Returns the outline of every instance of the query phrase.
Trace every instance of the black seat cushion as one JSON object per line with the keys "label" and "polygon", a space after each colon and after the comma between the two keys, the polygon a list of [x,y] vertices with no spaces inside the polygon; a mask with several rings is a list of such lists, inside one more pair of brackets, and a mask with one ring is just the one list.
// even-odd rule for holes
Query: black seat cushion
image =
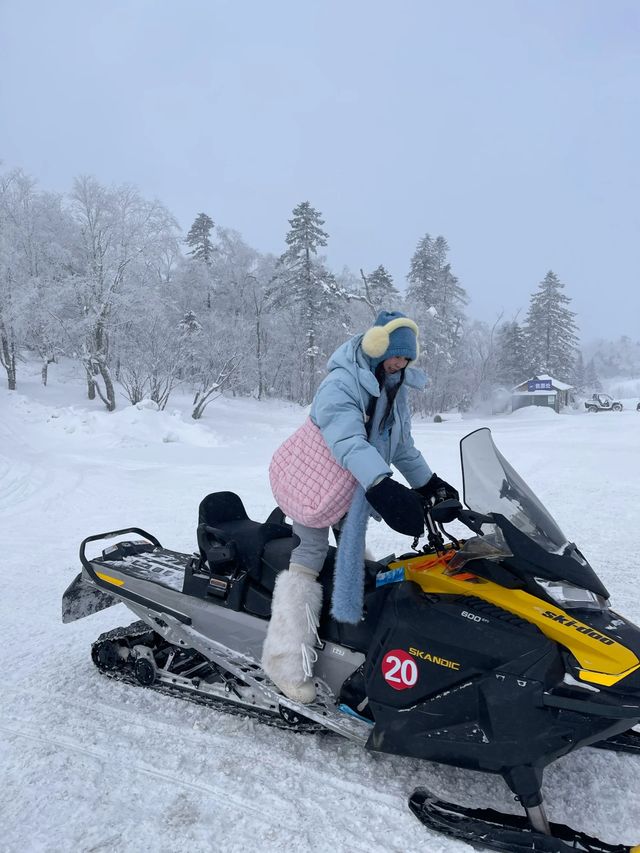
{"label": "black seat cushion", "polygon": [[204,498],[199,508],[198,543],[203,560],[207,558],[207,553],[214,543],[228,544],[234,543],[239,563],[255,581],[261,582],[261,558],[266,542],[282,539],[291,541],[290,551],[293,546],[293,539],[291,526],[272,520],[274,512],[264,524],[249,519],[241,499],[235,493],[227,492],[211,493]]}

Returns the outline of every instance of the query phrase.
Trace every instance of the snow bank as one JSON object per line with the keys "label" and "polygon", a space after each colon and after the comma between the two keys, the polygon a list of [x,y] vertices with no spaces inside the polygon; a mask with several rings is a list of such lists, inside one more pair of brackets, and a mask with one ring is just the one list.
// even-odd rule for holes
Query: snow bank
{"label": "snow bank", "polygon": [[518,409],[511,413],[509,417],[521,420],[545,420],[558,418],[558,415],[553,408],[545,406],[528,405]]}
{"label": "snow bank", "polygon": [[42,442],[62,440],[66,441],[69,436],[91,443],[96,450],[118,447],[143,447],[155,444],[180,442],[197,447],[214,447],[229,443],[228,438],[224,441],[206,424],[186,419],[180,410],[159,411],[157,405],[151,401],[143,401],[136,405],[128,405],[110,413],[105,410],[91,410],[78,406],[64,406],[52,407],[34,401],[20,394],[6,392],[7,406],[23,419],[28,430],[39,434]]}

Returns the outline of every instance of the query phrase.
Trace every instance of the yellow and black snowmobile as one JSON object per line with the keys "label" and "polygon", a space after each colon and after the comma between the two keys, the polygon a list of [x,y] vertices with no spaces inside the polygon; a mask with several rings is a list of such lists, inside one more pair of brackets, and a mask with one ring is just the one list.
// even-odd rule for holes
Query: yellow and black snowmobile
{"label": "yellow and black snowmobile", "polygon": [[[582,745],[640,753],[640,633],[640,629],[609,608],[608,592],[578,548],[568,540],[532,491],[497,450],[487,428],[466,435],[461,444],[465,505],[449,499],[424,508],[429,544],[419,551],[366,564],[365,616],[358,626],[336,623],[328,613],[335,548],[331,550],[321,574],[327,605],[321,621],[315,671],[318,698],[314,705],[298,705],[280,694],[261,670],[260,659],[275,578],[288,564],[295,537],[279,509],[263,525],[249,519],[238,496],[227,492],[210,494],[200,505],[197,554],[189,555],[163,549],[156,538],[136,528],[91,536],[80,545],[82,571],[63,595],[63,620],[69,622],[121,601],[140,619],[132,625],[103,634],[92,647],[93,661],[105,674],[298,731],[334,731],[377,752],[404,755],[501,775],[526,811],[521,817],[456,806],[420,788],[410,798],[409,807],[428,828],[491,850],[605,853],[640,853],[640,847],[607,843],[546,819],[541,793],[544,767]],[[120,541],[92,559],[85,554],[89,543],[132,533],[145,538]],[[451,522],[462,523],[476,535],[463,541],[444,531]]]}

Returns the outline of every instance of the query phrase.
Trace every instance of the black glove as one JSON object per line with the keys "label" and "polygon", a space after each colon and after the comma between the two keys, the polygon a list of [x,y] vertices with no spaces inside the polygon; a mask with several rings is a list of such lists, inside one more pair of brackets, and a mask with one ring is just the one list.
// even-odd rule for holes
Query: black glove
{"label": "black glove", "polygon": [[425,485],[414,490],[428,500],[434,499],[434,503],[444,500],[449,499],[459,500],[459,494],[455,488],[439,477],[434,473]]}
{"label": "black glove", "polygon": [[424,528],[424,510],[422,502],[414,491],[387,476],[380,482],[367,490],[366,497],[369,503],[391,528],[400,533],[414,537],[422,535]]}

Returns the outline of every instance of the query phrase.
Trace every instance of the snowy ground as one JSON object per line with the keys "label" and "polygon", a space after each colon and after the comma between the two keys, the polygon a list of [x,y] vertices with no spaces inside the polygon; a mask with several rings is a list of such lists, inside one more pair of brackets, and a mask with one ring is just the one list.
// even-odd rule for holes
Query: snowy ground
{"label": "snowy ground", "polygon": [[[501,779],[416,761],[370,754],[334,736],[298,736],[103,679],[89,661],[89,644],[102,631],[133,620],[122,605],[64,627],[60,620],[60,596],[79,569],[77,546],[87,534],[134,525],[151,530],[168,548],[193,551],[198,501],[209,491],[229,489],[240,493],[252,518],[264,519],[273,506],[266,474],[274,448],[302,421],[305,412],[292,405],[221,399],[210,406],[202,423],[188,417],[188,400],[177,398],[166,414],[122,406],[111,416],[83,398],[81,383],[69,384],[69,366],[55,366],[47,389],[23,375],[18,394],[0,390],[0,510],[3,550],[0,619],[4,666],[0,705],[0,851],[192,851],[385,851],[452,853],[472,848],[429,834],[408,811],[405,800],[416,786],[425,786],[462,803],[518,811]],[[437,472],[459,484],[458,439],[476,427],[489,424],[499,448],[543,499],[569,537],[578,543],[609,588],[615,608],[640,623],[640,414],[630,409],[618,414],[556,414],[538,410],[483,421],[452,419],[440,424],[416,423],[415,439]],[[546,773],[544,791],[551,820],[572,824],[609,841],[640,843],[640,759],[585,749],[556,762]],[[409,543],[380,524],[372,524],[368,544],[377,555],[405,549]]]}

